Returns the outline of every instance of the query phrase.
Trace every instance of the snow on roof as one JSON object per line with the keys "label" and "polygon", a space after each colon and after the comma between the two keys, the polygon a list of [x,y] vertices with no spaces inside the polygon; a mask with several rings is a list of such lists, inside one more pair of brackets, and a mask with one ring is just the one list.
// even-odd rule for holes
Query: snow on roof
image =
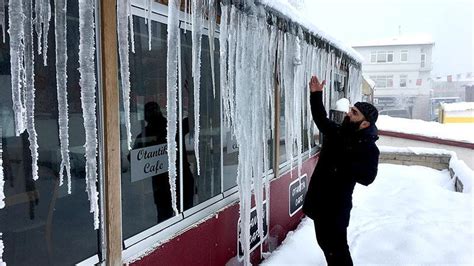
{"label": "snow on roof", "polygon": [[374,80],[370,79],[369,77],[363,76],[364,80],[368,83],[371,88],[374,88],[376,84]]}
{"label": "snow on roof", "polygon": [[442,108],[446,111],[474,111],[474,102],[458,102],[454,103],[442,103]]}
{"label": "snow on roof", "polygon": [[419,34],[415,35],[405,35],[392,37],[383,39],[373,40],[357,43],[353,44],[352,47],[357,47],[380,46],[385,46],[408,45],[433,44],[435,43],[431,35],[427,34]]}
{"label": "snow on roof", "polygon": [[322,30],[312,22],[308,19],[299,11],[288,2],[288,0],[260,0],[260,3],[273,9],[288,17],[288,18],[304,27],[311,33],[322,38],[339,49],[345,52],[354,59],[360,63],[363,61],[363,57],[356,51],[350,46],[335,38]]}

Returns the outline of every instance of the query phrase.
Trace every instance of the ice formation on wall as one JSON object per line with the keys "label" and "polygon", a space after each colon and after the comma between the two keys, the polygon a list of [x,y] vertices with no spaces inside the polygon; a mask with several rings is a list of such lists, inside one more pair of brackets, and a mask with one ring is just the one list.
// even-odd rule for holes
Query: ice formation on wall
{"label": "ice formation on wall", "polygon": [[131,90],[130,81],[129,56],[129,21],[130,15],[129,11],[130,7],[130,0],[118,0],[117,5],[117,25],[118,39],[120,72],[121,78],[122,99],[122,103],[124,110],[124,117],[126,130],[127,142],[127,147],[129,151],[131,149],[131,145],[132,139],[131,135],[130,112],[130,88]]}
{"label": "ice formation on wall", "polygon": [[51,18],[51,9],[50,0],[36,0],[35,3],[35,22],[34,20],[36,35],[37,33],[38,43],[37,41],[38,47],[38,54],[43,54],[43,63],[46,67],[47,63],[48,37],[49,29],[49,25]]}
{"label": "ice formation on wall", "polygon": [[192,27],[192,70],[194,89],[193,87],[194,99],[194,125],[195,123],[194,131],[194,149],[196,158],[197,174],[200,175],[200,157],[199,153],[200,119],[200,93],[201,71],[201,58],[202,38],[203,24],[204,20],[203,16],[204,6],[204,0],[193,0],[191,3]]}
{"label": "ice formation on wall", "polygon": [[252,11],[249,15],[239,11],[234,5],[228,6],[222,6],[220,46],[221,71],[220,80],[225,118],[226,124],[231,126],[231,130],[235,135],[239,148],[239,159],[237,179],[240,201],[240,239],[244,252],[244,262],[249,265],[250,233],[250,216],[252,191],[254,191],[256,200],[258,231],[263,236],[263,202],[265,198],[268,205],[269,187],[267,172],[269,168],[268,142],[271,138],[271,108],[273,95],[273,72],[274,64],[273,57],[276,47],[270,40],[275,37],[274,30],[265,23],[265,18],[260,16],[257,7],[249,5]]}
{"label": "ice formation on wall", "polygon": [[69,121],[68,114],[67,81],[67,19],[66,15],[67,7],[67,0],[55,0],[55,28],[56,60],[56,75],[57,89],[58,111],[59,136],[60,142],[61,162],[59,175],[60,177],[60,185],[64,184],[63,181],[64,169],[68,180],[68,193],[71,194],[71,167],[69,153]]}
{"label": "ice formation on wall", "polygon": [[96,105],[96,90],[95,61],[95,0],[79,0],[79,17],[80,23],[79,30],[80,38],[79,51],[81,99],[86,137],[85,149],[86,165],[86,188],[90,203],[90,210],[94,217],[94,228],[98,230],[99,224],[99,212],[97,182],[97,145],[98,147],[97,132]]}
{"label": "ice formation on wall", "polygon": [[177,144],[176,140],[177,128],[177,97],[178,87],[177,89],[178,81],[178,53],[180,52],[178,38],[180,38],[178,8],[179,0],[170,0],[168,4],[168,21],[167,54],[167,138],[168,146],[169,174],[169,178],[172,200],[172,207],[176,215],[178,214],[176,195],[176,182],[177,172],[176,168],[177,152]]}

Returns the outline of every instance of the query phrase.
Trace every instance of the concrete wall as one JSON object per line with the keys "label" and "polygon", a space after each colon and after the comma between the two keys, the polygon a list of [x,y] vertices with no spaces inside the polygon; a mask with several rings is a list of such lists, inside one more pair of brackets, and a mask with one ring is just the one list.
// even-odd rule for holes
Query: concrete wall
{"label": "concrete wall", "polygon": [[452,156],[448,154],[417,154],[413,152],[381,152],[379,159],[379,163],[385,163],[403,165],[419,165],[428,167],[433,168],[438,170],[449,169],[450,174],[451,178],[454,178],[454,187],[456,192],[463,192],[463,186],[462,182],[458,178],[454,170],[449,167],[449,162]]}

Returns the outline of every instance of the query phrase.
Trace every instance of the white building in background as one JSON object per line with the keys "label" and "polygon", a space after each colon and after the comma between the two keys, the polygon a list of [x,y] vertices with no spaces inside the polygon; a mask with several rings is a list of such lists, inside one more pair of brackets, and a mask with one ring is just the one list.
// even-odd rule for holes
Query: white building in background
{"label": "white building in background", "polygon": [[430,35],[417,35],[415,36],[400,36],[386,39],[370,41],[353,45],[353,48],[364,57],[363,68],[363,72],[364,76],[375,81],[374,100],[374,104],[378,107],[382,114],[393,114],[397,116],[407,116],[412,118],[430,120],[430,98],[431,88],[432,52],[434,42]]}

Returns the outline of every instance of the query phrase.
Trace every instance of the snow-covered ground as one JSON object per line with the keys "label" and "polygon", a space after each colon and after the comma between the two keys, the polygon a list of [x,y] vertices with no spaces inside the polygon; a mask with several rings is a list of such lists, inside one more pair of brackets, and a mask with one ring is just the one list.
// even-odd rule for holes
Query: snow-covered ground
{"label": "snow-covered ground", "polygon": [[383,130],[411,134],[436,138],[449,140],[464,141],[462,142],[474,143],[474,123],[469,123],[443,124],[436,122],[429,122],[421,120],[390,117],[391,116],[381,115],[378,119],[376,124],[379,130]]}
{"label": "snow-covered ground", "polygon": [[[474,194],[454,192],[453,184],[447,170],[440,171],[420,166],[406,166],[386,164],[379,164],[379,173],[374,183],[367,187],[357,185],[354,191],[350,225],[348,229],[348,240],[353,260],[355,265],[449,265],[474,265],[474,239],[473,210]],[[324,255],[317,244],[312,220],[305,218],[296,231],[289,233],[283,244],[266,259],[262,265],[325,265]]]}

